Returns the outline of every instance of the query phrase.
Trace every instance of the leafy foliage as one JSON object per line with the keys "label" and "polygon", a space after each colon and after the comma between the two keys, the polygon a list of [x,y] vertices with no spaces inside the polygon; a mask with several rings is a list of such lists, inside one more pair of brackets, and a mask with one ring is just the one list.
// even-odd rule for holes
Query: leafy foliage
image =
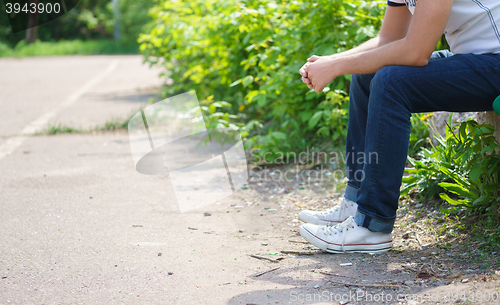
{"label": "leafy foliage", "polygon": [[385,2],[381,1],[370,2],[355,0],[313,1],[305,0],[287,1],[265,0],[245,0],[171,1],[163,0],[150,11],[154,20],[148,33],[140,36],[141,48],[150,64],[163,64],[169,72],[164,76],[174,83],[165,89],[164,95],[168,96],[195,89],[205,108],[209,127],[230,127],[239,129],[247,139],[246,147],[258,148],[261,156],[268,153],[269,158],[278,151],[302,150],[306,147],[327,141],[343,142],[347,131],[347,94],[350,76],[340,76],[322,93],[317,94],[302,83],[298,71],[310,55],[327,55],[347,50],[376,35],[376,30],[381,24]]}
{"label": "leafy foliage", "polygon": [[413,176],[402,179],[407,185],[402,193],[414,188],[426,198],[438,195],[454,207],[443,212],[452,213],[462,208],[475,213],[487,213],[495,215],[500,211],[500,187],[499,183],[500,167],[500,145],[493,135],[495,127],[485,124],[481,125],[471,119],[451,128],[451,116],[445,138],[438,138],[439,146],[428,149],[423,149],[419,160],[408,158],[413,168],[408,168],[407,172]]}
{"label": "leafy foliage", "polygon": [[496,212],[500,202],[499,176],[500,170],[500,157],[499,153],[500,145],[493,135],[495,130],[493,126],[489,125],[480,125],[476,122],[471,120],[461,124],[457,134],[453,133],[453,137],[456,141],[456,155],[453,157],[463,166],[461,171],[452,172],[449,168],[440,167],[439,170],[452,178],[453,183],[441,182],[439,185],[447,191],[463,198],[464,199],[453,199],[445,193],[441,193],[440,196],[449,203],[453,205],[460,206],[479,212]]}
{"label": "leafy foliage", "polygon": [[[38,27],[38,38],[42,41],[48,41],[71,40],[78,39],[83,40],[112,38],[113,29],[115,22],[111,0],[81,0],[77,6],[61,17]],[[155,1],[141,0],[119,0],[120,16],[120,25],[122,38],[120,43],[125,44],[137,43],[137,39],[144,26],[149,20],[148,11],[155,3]],[[12,34],[7,14],[0,14],[0,48],[11,48],[22,42],[26,35],[25,31]],[[0,2],[0,8],[5,12],[4,2]],[[44,15],[40,15],[42,21]]]}
{"label": "leafy foliage", "polygon": [[430,136],[429,127],[426,122],[428,118],[432,116],[432,114],[421,114],[416,113],[412,114],[411,121],[411,132],[410,137],[409,150],[408,154],[410,157],[414,157],[424,148],[428,147],[430,143]]}

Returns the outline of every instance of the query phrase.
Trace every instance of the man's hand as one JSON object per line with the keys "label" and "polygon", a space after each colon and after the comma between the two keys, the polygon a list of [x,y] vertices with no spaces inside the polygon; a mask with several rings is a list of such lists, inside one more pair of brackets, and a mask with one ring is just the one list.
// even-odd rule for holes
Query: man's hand
{"label": "man's hand", "polygon": [[319,56],[315,55],[314,55],[307,59],[307,63],[302,66],[300,70],[299,68],[299,73],[301,74],[302,78],[302,80],[310,89],[313,88],[313,85],[312,85],[310,80],[309,79],[306,70],[305,72],[305,67],[310,63],[314,62],[320,58]]}
{"label": "man's hand", "polygon": [[339,75],[336,75],[332,68],[333,60],[333,56],[318,56],[314,55],[308,59],[308,61],[299,71],[302,77],[302,81],[310,88],[314,88],[316,93],[322,92],[325,86],[336,78]]}
{"label": "man's hand", "polygon": [[444,31],[453,6],[453,0],[418,0],[413,17],[407,8],[402,6],[398,7],[389,6],[386,11],[381,30],[378,36],[359,46],[348,51],[328,56],[313,57],[299,70],[303,81],[309,88],[313,88],[317,92],[321,92],[327,84],[340,75],[357,74],[366,74],[375,73],[384,67],[395,65],[420,67],[427,65],[429,59]]}

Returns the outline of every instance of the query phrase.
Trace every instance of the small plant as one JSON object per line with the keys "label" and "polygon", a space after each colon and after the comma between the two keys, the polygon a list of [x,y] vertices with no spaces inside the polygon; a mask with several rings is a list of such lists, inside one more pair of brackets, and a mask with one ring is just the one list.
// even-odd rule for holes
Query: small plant
{"label": "small plant", "polygon": [[75,128],[63,125],[60,123],[58,124],[54,124],[50,125],[43,131],[40,133],[45,134],[52,135],[66,133],[78,133],[82,132],[82,130]]}
{"label": "small plant", "polygon": [[[425,148],[415,158],[409,157],[408,160],[411,167],[405,170],[411,175],[402,179],[406,184],[401,193],[405,194],[415,188],[422,198],[440,198],[451,206],[445,207],[441,205],[441,212],[447,217],[453,215],[456,220],[454,227],[449,230],[447,234],[456,236],[465,231],[465,224],[461,221],[469,218],[472,225],[470,232],[479,239],[493,247],[500,247],[500,145],[493,135],[495,130],[491,125],[479,124],[473,120],[469,120],[451,128],[451,115],[444,137],[436,137],[439,145],[435,147]],[[446,231],[446,225],[438,231],[443,235]],[[461,218],[456,214],[462,211]]]}
{"label": "small plant", "polygon": [[101,131],[112,131],[116,130],[127,129],[130,118],[126,119],[121,119],[114,118],[107,120],[104,125],[96,128],[96,130]]}
{"label": "small plant", "polygon": [[405,169],[410,176],[403,178],[403,182],[407,185],[402,189],[401,194],[407,194],[410,190],[415,189],[422,199],[426,200],[437,197],[443,190],[439,184],[450,179],[446,174],[439,170],[439,166],[446,168],[450,168],[454,171],[459,168],[455,158],[454,160],[456,140],[447,129],[445,138],[437,136],[438,146],[433,146],[429,141],[430,148],[421,148],[421,151],[417,153],[415,157],[409,155],[408,162],[411,166]]}
{"label": "small plant", "polygon": [[480,125],[473,120],[469,120],[452,129],[447,136],[447,140],[452,138],[454,153],[453,158],[460,167],[447,167],[442,164],[438,166],[439,170],[450,178],[452,182],[442,182],[438,184],[445,190],[462,198],[458,199],[451,198],[447,193],[441,193],[440,197],[452,205],[464,207],[469,210],[475,213],[496,213],[499,207],[500,197],[499,189],[500,157],[499,153],[500,145],[493,135],[495,130],[493,126],[484,124]]}
{"label": "small plant", "polygon": [[[498,181],[500,158],[498,151],[500,145],[493,136],[494,128],[490,125],[480,125],[472,119],[451,128],[451,116],[447,127],[445,137],[437,136],[438,146],[429,148],[423,148],[416,158],[409,157],[408,161],[411,166],[405,170],[411,175],[402,179],[406,184],[401,193],[406,194],[411,189],[416,189],[423,198],[428,199],[438,195],[453,206],[483,211],[489,203],[498,203],[500,193]],[[456,199],[449,196],[445,190],[455,195],[462,196],[464,199]]]}
{"label": "small plant", "polygon": [[106,121],[103,125],[99,125],[95,127],[90,129],[76,128],[65,125],[63,125],[60,123],[49,125],[46,129],[38,134],[45,135],[51,135],[69,133],[85,133],[103,131],[109,131],[126,130],[128,127],[128,123],[131,117],[125,118],[127,119],[112,118]]}
{"label": "small plant", "polygon": [[420,151],[424,148],[428,147],[430,142],[430,136],[429,127],[426,122],[428,118],[432,116],[432,113],[428,114],[424,114],[420,113],[421,114],[412,114],[411,121],[411,129],[409,149],[408,155],[411,157],[416,157]]}

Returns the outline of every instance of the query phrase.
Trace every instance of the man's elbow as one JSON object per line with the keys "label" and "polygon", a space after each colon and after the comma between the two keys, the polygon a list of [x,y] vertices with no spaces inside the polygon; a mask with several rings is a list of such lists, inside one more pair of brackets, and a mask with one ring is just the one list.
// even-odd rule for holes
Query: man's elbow
{"label": "man's elbow", "polygon": [[410,57],[410,65],[420,67],[425,66],[428,64],[430,57],[430,56],[427,52],[415,51]]}
{"label": "man's elbow", "polygon": [[418,45],[415,41],[411,41],[407,38],[402,40],[402,49],[404,56],[405,65],[412,66],[425,66],[427,65],[432,54],[435,48],[430,49],[429,47]]}

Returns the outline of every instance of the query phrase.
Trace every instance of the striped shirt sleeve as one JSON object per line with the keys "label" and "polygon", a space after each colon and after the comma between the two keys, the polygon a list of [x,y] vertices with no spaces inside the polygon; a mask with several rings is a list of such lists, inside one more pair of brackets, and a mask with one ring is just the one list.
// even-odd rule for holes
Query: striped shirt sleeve
{"label": "striped shirt sleeve", "polygon": [[406,5],[404,1],[405,0],[388,0],[387,5],[388,3],[388,6],[398,7],[399,6],[404,6]]}

